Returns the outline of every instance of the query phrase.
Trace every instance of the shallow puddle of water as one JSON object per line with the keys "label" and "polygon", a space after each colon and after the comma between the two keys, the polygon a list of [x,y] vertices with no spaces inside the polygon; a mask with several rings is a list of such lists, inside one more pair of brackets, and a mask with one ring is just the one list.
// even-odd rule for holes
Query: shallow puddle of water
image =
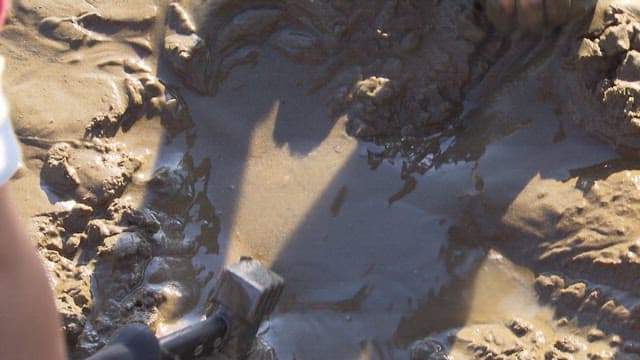
{"label": "shallow puddle of water", "polygon": [[[236,261],[241,256],[254,256],[285,277],[288,285],[277,313],[263,327],[262,335],[282,359],[371,358],[395,358],[406,355],[406,348],[414,340],[469,324],[506,321],[515,314],[537,324],[552,322],[552,311],[538,306],[532,287],[532,274],[495,254],[487,257],[480,233],[468,232],[465,241],[451,241],[449,230],[459,220],[471,197],[482,197],[486,208],[475,220],[494,224],[521,190],[536,176],[564,180],[569,170],[608,160],[616,155],[569,124],[564,125],[566,140],[555,143],[559,119],[550,106],[531,103],[528,91],[517,90],[508,98],[496,101],[499,112],[488,111],[465,135],[471,149],[483,148],[479,161],[445,165],[418,178],[416,189],[391,205],[389,199],[405,185],[400,177],[400,161],[386,161],[374,171],[367,164],[367,150],[376,146],[361,143],[345,134],[344,119],[331,120],[327,114],[328,88],[311,95],[306,93],[314,68],[291,64],[276,56],[262,56],[258,66],[237,68],[223,84],[217,97],[201,97],[183,89],[196,126],[197,139],[189,152],[197,159],[210,159],[213,167],[209,192],[220,219],[219,254],[201,254],[195,261],[215,272],[224,264]],[[163,152],[176,151],[170,145]],[[477,187],[479,177],[484,185]]]}
{"label": "shallow puddle of water", "polygon": [[[453,302],[462,305],[468,315],[464,322],[467,327],[459,331],[454,329],[444,332],[442,340],[445,344],[446,336],[456,334],[457,338],[450,350],[450,354],[453,359],[465,359],[474,358],[474,353],[468,349],[468,342],[493,336],[500,338],[501,325],[510,323],[515,320],[532,325],[540,342],[539,346],[559,338],[584,338],[586,329],[577,328],[571,325],[561,326],[557,321],[552,308],[540,306],[537,300],[537,296],[532,286],[534,279],[530,270],[514,264],[497,252],[490,251],[478,267],[472,281],[462,282],[459,295],[467,296],[461,300],[453,300]],[[590,349],[593,353],[604,352],[612,352],[606,341],[598,341],[590,343]],[[423,321],[429,321],[429,317],[422,317]],[[440,304],[445,308],[447,304]]]}

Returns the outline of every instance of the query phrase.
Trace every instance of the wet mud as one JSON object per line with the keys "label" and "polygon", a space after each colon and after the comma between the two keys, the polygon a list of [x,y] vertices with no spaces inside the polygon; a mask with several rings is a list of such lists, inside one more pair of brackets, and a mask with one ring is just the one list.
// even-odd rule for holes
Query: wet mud
{"label": "wet mud", "polygon": [[261,326],[255,358],[308,359],[632,359],[640,356],[638,281],[638,187],[636,87],[640,77],[640,9],[630,1],[221,1],[161,1],[93,2],[17,0],[0,39],[0,50],[6,59],[5,89],[12,103],[12,119],[24,153],[23,165],[12,181],[23,218],[49,272],[72,358],[80,359],[100,348],[120,325],[141,321],[161,336],[202,318],[215,277],[221,267],[243,256],[255,257],[285,277],[288,286],[275,314]]}

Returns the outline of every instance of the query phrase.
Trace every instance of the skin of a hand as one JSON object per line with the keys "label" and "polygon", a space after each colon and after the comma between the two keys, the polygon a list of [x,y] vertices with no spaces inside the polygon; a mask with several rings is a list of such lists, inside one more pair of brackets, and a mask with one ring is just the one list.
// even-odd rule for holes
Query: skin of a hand
{"label": "skin of a hand", "polygon": [[37,359],[60,360],[67,359],[60,321],[54,302],[53,294],[44,268],[33,243],[26,234],[16,212],[9,186],[5,184],[0,186],[0,234],[0,359],[13,360],[30,360]]}

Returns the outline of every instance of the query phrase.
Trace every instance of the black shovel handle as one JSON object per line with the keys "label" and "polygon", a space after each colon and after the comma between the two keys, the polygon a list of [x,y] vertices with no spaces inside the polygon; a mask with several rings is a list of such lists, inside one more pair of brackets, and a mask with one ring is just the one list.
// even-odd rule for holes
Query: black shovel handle
{"label": "black shovel handle", "polygon": [[161,353],[158,340],[153,332],[145,324],[129,324],[117,330],[111,338],[109,343],[98,352],[85,360],[157,360],[161,359]]}
{"label": "black shovel handle", "polygon": [[228,328],[227,321],[221,316],[217,315],[184,328],[159,339],[159,343],[162,355],[160,359],[167,360],[183,360],[199,358],[200,356],[212,354],[216,349],[220,347],[225,337]]}
{"label": "black shovel handle", "polygon": [[148,327],[142,324],[132,324],[124,327],[116,332],[106,347],[85,360],[185,360],[197,358],[204,355],[212,354],[216,348],[220,346],[225,337],[228,328],[226,320],[221,315],[216,315],[158,339]]}

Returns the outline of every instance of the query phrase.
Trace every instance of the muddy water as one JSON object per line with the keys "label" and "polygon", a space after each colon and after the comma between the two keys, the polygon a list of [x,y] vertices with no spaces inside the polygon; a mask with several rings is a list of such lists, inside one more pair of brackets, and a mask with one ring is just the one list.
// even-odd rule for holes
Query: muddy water
{"label": "muddy water", "polygon": [[[326,92],[308,96],[303,91],[315,69],[292,64],[275,54],[262,57],[256,66],[236,68],[213,99],[188,94],[187,101],[196,125],[196,141],[191,151],[196,157],[211,158],[213,179],[209,190],[219,211],[222,230],[218,239],[221,253],[207,265],[213,270],[246,254],[261,260],[287,279],[287,288],[277,314],[263,326],[262,335],[281,358],[407,358],[409,344],[428,335],[445,334],[443,343],[454,348],[452,355],[468,356],[462,331],[459,350],[452,341],[458,327],[505,324],[517,317],[532,324],[551,341],[564,334],[584,332],[554,326],[553,310],[538,305],[532,286],[534,274],[491,251],[480,231],[459,235],[451,230],[468,210],[471,198],[481,198],[483,208],[476,220],[499,218],[527,184],[541,177],[564,181],[571,169],[584,167],[617,157],[610,149],[571,124],[567,117],[555,114],[553,105],[529,101],[539,86],[532,79],[526,89],[513,92],[527,77],[500,93],[465,136],[470,146],[460,145],[456,151],[473,151],[475,141],[484,142],[488,133],[494,138],[478,161],[444,165],[417,178],[417,187],[397,201],[390,201],[405,185],[400,176],[401,159],[385,161],[373,171],[366,155],[377,146],[360,142],[346,135],[343,120],[330,121],[325,112]],[[553,142],[561,126],[566,139]]]}
{"label": "muddy water", "polygon": [[[456,196],[472,191],[471,165],[451,166],[435,175],[429,175],[414,193],[389,206],[389,198],[403,187],[398,166],[386,164],[373,171],[368,167],[367,146],[346,135],[343,120],[333,122],[327,119],[323,93],[310,97],[298,90],[311,78],[307,74],[311,69],[292,65],[275,56],[265,58],[256,67],[237,69],[223,85],[219,96],[201,103],[196,99],[190,102],[190,108],[199,128],[194,152],[216,155],[212,160],[214,202],[222,209],[221,219],[223,226],[219,240],[224,261],[232,262],[242,255],[253,256],[270,265],[287,279],[287,291],[282,302],[282,313],[271,321],[266,336],[276,344],[281,344],[284,358],[294,353],[301,357],[322,357],[323,349],[334,348],[336,358],[351,358],[359,352],[360,342],[378,338],[390,340],[400,318],[412,308],[411,304],[447,283],[450,275],[439,256],[446,243],[448,224],[454,222],[460,210]],[[437,194],[426,191],[429,187],[452,188],[451,193]],[[459,269],[450,270],[464,272],[472,265],[462,262]],[[207,114],[213,107],[217,112],[212,116]]]}

